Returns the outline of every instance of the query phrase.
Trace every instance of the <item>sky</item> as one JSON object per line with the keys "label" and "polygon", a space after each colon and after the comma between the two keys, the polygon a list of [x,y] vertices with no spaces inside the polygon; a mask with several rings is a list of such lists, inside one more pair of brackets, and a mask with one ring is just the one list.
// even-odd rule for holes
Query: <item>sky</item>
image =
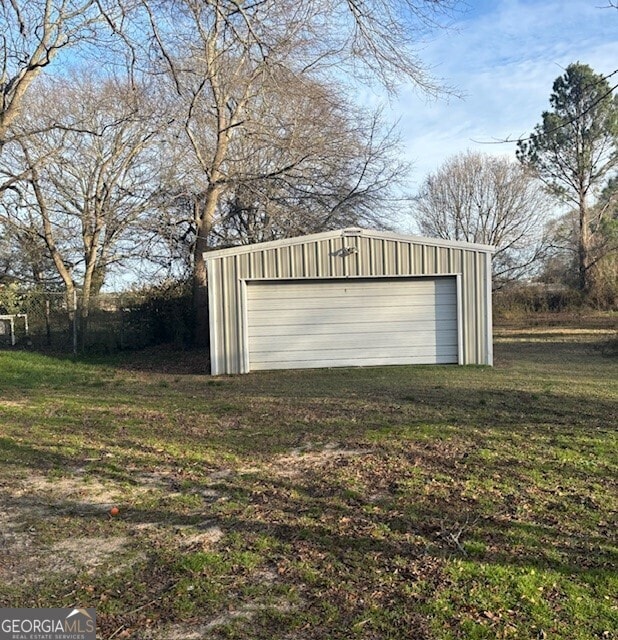
{"label": "sky", "polygon": [[396,100],[368,92],[360,99],[367,107],[383,101],[387,103],[385,115],[390,122],[397,122],[402,139],[404,156],[413,164],[411,191],[414,192],[427,174],[434,171],[451,156],[469,149],[515,158],[515,144],[487,144],[499,140],[516,139],[530,134],[548,108],[552,84],[570,63],[578,61],[590,65],[596,73],[608,74],[618,68],[618,8],[603,8],[610,3],[606,0],[468,0],[467,5],[452,21],[450,29],[437,32],[418,52],[424,62],[435,75],[463,96],[431,100],[409,87],[402,87]]}

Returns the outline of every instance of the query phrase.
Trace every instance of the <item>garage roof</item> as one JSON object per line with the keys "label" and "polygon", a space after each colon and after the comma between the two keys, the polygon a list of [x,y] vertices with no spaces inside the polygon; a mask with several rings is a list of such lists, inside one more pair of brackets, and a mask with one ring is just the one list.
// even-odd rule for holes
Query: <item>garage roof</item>
{"label": "garage roof", "polygon": [[331,238],[348,237],[369,237],[375,239],[394,240],[439,247],[455,248],[495,253],[496,247],[484,244],[408,235],[385,231],[366,230],[361,228],[352,227],[343,229],[258,243],[237,246],[228,248],[211,250],[204,254],[206,258],[223,257],[227,255],[247,253],[285,246],[298,245]]}

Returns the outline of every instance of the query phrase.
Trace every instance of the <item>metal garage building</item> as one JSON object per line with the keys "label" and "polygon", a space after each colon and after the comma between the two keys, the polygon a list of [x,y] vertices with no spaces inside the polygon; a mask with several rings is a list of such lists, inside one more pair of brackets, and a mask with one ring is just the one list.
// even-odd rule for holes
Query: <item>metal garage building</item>
{"label": "metal garage building", "polygon": [[282,240],[213,251],[206,254],[209,288],[211,370],[213,374],[244,373],[255,370],[272,369],[409,364],[492,364],[491,281],[491,258],[494,248],[484,245],[415,237],[353,228]]}

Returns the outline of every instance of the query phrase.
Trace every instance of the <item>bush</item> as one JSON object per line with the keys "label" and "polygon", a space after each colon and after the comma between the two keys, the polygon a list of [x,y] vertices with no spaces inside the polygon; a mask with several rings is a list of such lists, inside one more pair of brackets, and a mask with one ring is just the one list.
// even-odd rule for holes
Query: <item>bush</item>
{"label": "bush", "polygon": [[123,319],[122,348],[138,348],[170,343],[183,348],[191,345],[193,333],[193,322],[191,300],[191,288],[188,282],[169,281],[158,285],[138,290],[123,296]]}
{"label": "bush", "polygon": [[499,316],[525,315],[535,313],[555,313],[581,310],[584,302],[581,294],[576,290],[566,287],[538,284],[518,284],[497,291],[494,295],[494,312]]}

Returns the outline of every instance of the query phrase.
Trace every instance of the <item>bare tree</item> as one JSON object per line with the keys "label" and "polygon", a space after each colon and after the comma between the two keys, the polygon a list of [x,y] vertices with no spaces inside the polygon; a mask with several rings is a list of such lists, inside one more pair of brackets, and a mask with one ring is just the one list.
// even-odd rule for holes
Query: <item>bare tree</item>
{"label": "bare tree", "polygon": [[[239,178],[238,166],[244,166],[235,154],[241,151],[240,139],[285,135],[290,126],[265,117],[274,95],[283,95],[282,86],[297,85],[304,80],[309,88],[315,80],[354,78],[377,79],[391,90],[401,81],[410,81],[421,90],[435,92],[438,86],[429,78],[413,46],[448,13],[454,3],[449,0],[401,0],[397,2],[370,0],[360,3],[349,0],[264,0],[252,3],[242,3],[235,0],[139,0],[141,11],[131,13],[132,21],[147,29],[152,39],[155,71],[167,70],[178,99],[179,120],[202,174],[201,199],[194,207],[196,236],[193,254],[196,337],[205,341],[207,334],[206,274],[204,254],[213,244],[212,236],[223,201],[238,201],[238,186],[275,178],[291,171],[303,158],[274,160],[259,168],[253,163],[256,174]],[[243,199],[248,190],[243,186]]]}
{"label": "bare tree", "polygon": [[[397,191],[403,189],[408,167],[398,159],[398,140],[392,130],[384,127],[379,113],[369,114],[351,108],[331,87],[288,76],[287,81],[269,89],[266,98],[252,105],[245,135],[235,139],[230,147],[226,184],[217,206],[208,246],[226,246],[256,242],[354,225],[388,226],[404,199]],[[188,197],[190,188],[179,194],[178,202],[185,210],[185,220],[194,227],[184,238],[193,240],[197,221],[189,218],[201,193],[194,192],[194,199]],[[207,119],[199,130],[207,132],[210,124]],[[187,228],[178,226],[179,232],[185,234]],[[200,182],[194,175],[192,185]]]}
{"label": "bare tree", "polygon": [[94,40],[100,37],[100,29],[106,22],[104,18],[105,0],[4,0],[0,4],[0,151],[10,135],[10,130],[20,114],[25,96],[32,84],[40,74],[57,56],[61,50],[73,47],[86,40]]}
{"label": "bare tree", "polygon": [[43,288],[52,288],[59,283],[59,278],[43,240],[37,231],[38,227],[36,213],[31,209],[21,209],[22,202],[20,192],[11,190],[8,195],[0,201],[0,278],[8,279]]}
{"label": "bare tree", "polygon": [[447,161],[434,173],[427,177],[421,187],[414,206],[417,221],[422,233],[445,239],[494,245],[497,249],[493,263],[495,280],[498,285],[528,273],[533,265],[542,257],[546,243],[542,234],[548,203],[541,184],[530,177],[521,166],[508,160],[474,152],[468,152],[456,156]]}
{"label": "bare tree", "polygon": [[[48,81],[39,85],[37,92],[27,99],[27,113],[19,120],[23,131],[10,146],[11,163],[8,168],[21,177],[18,184],[19,199],[11,198],[13,209],[10,215],[6,206],[0,221],[20,232],[35,235],[43,242],[70,300],[79,289],[82,329],[85,334],[92,295],[98,293],[109,270],[113,265],[139,256],[140,237],[136,232],[142,217],[149,213],[150,202],[157,187],[159,157],[155,150],[157,125],[160,121],[153,105],[144,99],[144,90],[109,80],[102,84],[73,79]],[[57,100],[58,94],[63,96],[63,102]]]}

